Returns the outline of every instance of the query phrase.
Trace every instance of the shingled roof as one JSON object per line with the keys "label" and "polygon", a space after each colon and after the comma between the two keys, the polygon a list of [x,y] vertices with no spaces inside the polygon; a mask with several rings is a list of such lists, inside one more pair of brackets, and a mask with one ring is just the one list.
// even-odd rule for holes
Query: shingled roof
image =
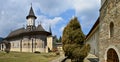
{"label": "shingled roof", "polygon": [[10,37],[18,35],[24,32],[26,30],[24,28],[20,28],[18,29],[13,31],[6,37]]}
{"label": "shingled roof", "polygon": [[35,17],[35,20],[37,18],[34,13],[32,6],[31,6],[28,16],[26,18],[28,19],[30,17]]}
{"label": "shingled roof", "polygon": [[12,31],[6,38],[6,39],[20,36],[31,35],[42,35],[40,34],[45,35],[51,35],[51,33],[44,30],[45,29],[41,26],[43,25],[37,25],[39,26],[34,29],[35,30],[29,31],[28,29],[22,28]]}
{"label": "shingled roof", "polygon": [[38,25],[37,30],[40,31],[45,31],[43,27],[40,25],[42,24]]}

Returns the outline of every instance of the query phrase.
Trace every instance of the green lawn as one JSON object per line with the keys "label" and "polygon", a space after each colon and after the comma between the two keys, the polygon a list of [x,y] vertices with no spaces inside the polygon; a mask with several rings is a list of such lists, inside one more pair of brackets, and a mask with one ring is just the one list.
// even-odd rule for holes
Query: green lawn
{"label": "green lawn", "polygon": [[11,52],[8,54],[4,52],[0,52],[0,62],[48,62],[60,56],[56,56],[55,53],[39,53],[41,54],[35,53],[30,53],[16,52]]}

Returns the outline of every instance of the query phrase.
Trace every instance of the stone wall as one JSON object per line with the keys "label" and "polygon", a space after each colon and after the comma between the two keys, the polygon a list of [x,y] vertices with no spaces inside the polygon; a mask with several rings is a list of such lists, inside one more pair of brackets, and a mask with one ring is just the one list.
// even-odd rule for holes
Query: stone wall
{"label": "stone wall", "polygon": [[106,0],[101,0],[101,7],[103,5]]}
{"label": "stone wall", "polygon": [[[111,48],[112,48],[117,52],[119,59],[120,59],[119,55],[120,57],[120,45],[119,47],[120,43],[120,1],[119,3],[120,0],[107,0],[106,2],[105,0],[104,6],[101,7],[100,14],[100,23],[99,38],[99,58],[100,62],[108,62],[106,61],[107,59],[107,51]],[[114,26],[114,29],[113,27],[114,30],[113,35],[111,38],[110,33],[110,23],[113,22]]]}

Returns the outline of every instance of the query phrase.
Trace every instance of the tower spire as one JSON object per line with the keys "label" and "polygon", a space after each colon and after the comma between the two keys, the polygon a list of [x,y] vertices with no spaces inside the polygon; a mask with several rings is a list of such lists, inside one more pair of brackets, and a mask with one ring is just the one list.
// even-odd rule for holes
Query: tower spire
{"label": "tower spire", "polygon": [[37,18],[34,13],[32,6],[32,2],[31,5],[30,10],[28,16],[26,16],[27,22],[27,29],[33,30],[35,27],[35,19]]}
{"label": "tower spire", "polygon": [[51,34],[52,36],[51,24],[49,27],[49,31]]}
{"label": "tower spire", "polygon": [[34,13],[32,6],[32,2],[31,4],[31,6],[28,16],[25,18],[27,19],[31,17],[34,17],[36,19],[37,18]]}

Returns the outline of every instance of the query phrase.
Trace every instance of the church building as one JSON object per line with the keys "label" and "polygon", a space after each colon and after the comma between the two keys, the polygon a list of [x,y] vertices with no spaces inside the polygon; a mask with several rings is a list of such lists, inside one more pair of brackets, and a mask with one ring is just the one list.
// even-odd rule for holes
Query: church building
{"label": "church building", "polygon": [[90,44],[91,48],[90,53],[93,54],[99,58],[99,62],[120,62],[120,0],[101,0],[100,16],[99,17],[96,22],[93,26],[92,28],[86,37],[86,43]]}
{"label": "church building", "polygon": [[[10,51],[25,52],[37,52],[35,51],[44,52],[48,52],[48,50],[52,50],[53,46],[53,38],[52,33],[47,31],[43,28],[41,24],[40,24],[37,26],[35,26],[35,21],[37,18],[34,13],[32,6],[31,6],[28,16],[26,16],[27,21],[27,25],[26,28],[20,28],[11,32],[4,40],[5,40],[9,42],[10,42]],[[2,48],[3,46],[5,45],[1,43]]]}

